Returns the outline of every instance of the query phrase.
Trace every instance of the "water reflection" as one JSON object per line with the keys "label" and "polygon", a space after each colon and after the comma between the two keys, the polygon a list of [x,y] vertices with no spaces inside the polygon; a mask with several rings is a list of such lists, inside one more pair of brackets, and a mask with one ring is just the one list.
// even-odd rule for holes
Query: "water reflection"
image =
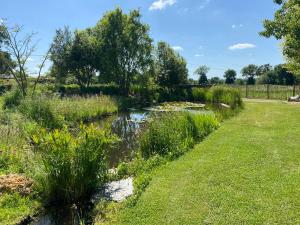
{"label": "water reflection", "polygon": [[117,166],[118,163],[122,161],[127,161],[132,159],[137,148],[138,138],[141,132],[145,126],[145,122],[149,114],[147,111],[134,111],[130,112],[120,113],[110,117],[97,123],[101,128],[109,129],[119,138],[119,142],[117,142],[111,151],[109,155],[109,161],[110,167]]}

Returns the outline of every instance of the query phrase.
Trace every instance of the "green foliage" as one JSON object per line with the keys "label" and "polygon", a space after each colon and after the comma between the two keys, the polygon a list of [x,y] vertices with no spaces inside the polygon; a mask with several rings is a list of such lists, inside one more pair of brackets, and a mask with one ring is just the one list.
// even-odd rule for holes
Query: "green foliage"
{"label": "green foliage", "polygon": [[86,98],[78,97],[65,98],[61,100],[56,98],[56,101],[53,101],[53,106],[57,114],[61,115],[67,122],[78,122],[82,121],[86,122],[95,119],[108,115],[112,113],[117,112],[118,108],[116,101],[112,98],[108,96],[95,96]]}
{"label": "green foliage", "polygon": [[199,84],[205,86],[209,85],[208,84],[207,73],[209,72],[210,68],[206,66],[201,66],[199,67],[198,67],[194,73],[195,74],[199,76]]}
{"label": "green foliage", "polygon": [[118,7],[114,10],[106,13],[93,29],[93,32],[98,43],[99,47],[97,67],[100,72],[100,76],[99,78],[107,82],[114,82],[118,84],[125,94],[128,94],[131,85],[134,79],[150,70],[152,62],[152,40],[149,36],[149,26],[141,22],[141,15],[139,10],[134,10],[126,14]]}
{"label": "green foliage", "polygon": [[300,4],[298,0],[277,0],[274,2],[281,4],[281,8],[276,11],[273,20],[264,20],[264,26],[265,30],[263,32],[259,33],[267,38],[272,37],[283,40],[283,53],[286,57],[288,61],[287,65],[289,69],[299,76],[300,72],[300,55],[299,51],[300,41],[300,33],[299,31],[300,27],[299,23],[300,17]]}
{"label": "green foliage", "polygon": [[43,96],[38,96],[34,97],[28,97],[23,100],[18,108],[20,112],[36,122],[40,125],[51,129],[57,128],[61,128],[63,124],[63,118],[56,113],[52,103],[51,100]]}
{"label": "green foliage", "polygon": [[25,172],[28,164],[29,164],[26,158],[29,157],[28,151],[28,147],[26,138],[27,136],[26,131],[29,126],[33,126],[33,124],[25,118],[22,114],[14,112],[4,111],[0,113],[0,173],[5,173],[8,171],[11,173],[21,173]]}
{"label": "green foliage", "polygon": [[88,87],[86,87],[80,88],[80,86],[76,84],[71,84],[69,85],[64,85],[59,87],[59,91],[64,97],[64,95],[68,96],[75,95],[93,95],[97,94],[112,95],[120,95],[121,93],[120,88],[118,85],[114,84],[97,84],[91,85]]}
{"label": "green foliage", "polygon": [[43,127],[52,129],[57,128],[62,128],[64,123],[74,124],[83,121],[87,122],[88,121],[93,120],[117,111],[118,109],[117,104],[112,98],[105,96],[96,96],[87,98],[77,97],[60,99],[54,97],[52,98],[41,95],[41,96],[32,97],[28,97],[23,100],[18,108],[19,111],[26,116],[36,122]]}
{"label": "green foliage", "polygon": [[59,83],[64,83],[68,75],[69,71],[67,57],[68,59],[69,52],[71,48],[74,37],[69,27],[63,27],[65,28],[56,30],[56,33],[51,46],[50,58],[53,63],[53,64],[51,68],[51,74],[56,78],[56,82]]}
{"label": "green foliage", "polygon": [[234,84],[236,79],[237,74],[235,70],[231,69],[227,69],[229,70],[225,71],[224,77],[225,79],[225,83],[228,84]]}
{"label": "green foliage", "polygon": [[247,79],[247,84],[252,85],[256,84],[255,83],[255,78],[259,75],[258,71],[259,73],[259,67],[253,64],[251,64],[249,65],[244,67],[241,71],[242,76],[246,77]]}
{"label": "green foliage", "polygon": [[157,118],[149,124],[149,126],[143,134],[141,138],[140,149],[143,157],[147,159],[152,156],[157,154],[161,156],[167,156],[171,158],[177,157],[181,155],[197,141],[200,140],[209,133],[218,127],[218,123],[214,116],[210,115],[195,114],[187,113],[174,113],[170,114],[167,114]]}
{"label": "green foliage", "polygon": [[23,98],[22,92],[18,89],[16,89],[12,91],[7,93],[4,95],[4,99],[3,108],[6,109],[10,109],[15,107],[19,105],[20,105],[21,101]]}
{"label": "green foliage", "polygon": [[192,91],[192,97],[193,101],[200,102],[204,102],[202,103],[206,102],[207,98],[207,90],[203,88],[193,88]]}
{"label": "green foliage", "polygon": [[158,42],[156,52],[156,56],[155,67],[157,71],[156,72],[156,78],[158,83],[162,88],[166,88],[170,89],[174,88],[174,86],[187,83],[188,73],[188,72],[185,59],[172,49],[169,44],[168,44],[164,42]]}
{"label": "green foliage", "polygon": [[106,159],[108,151],[115,139],[108,133],[104,131],[96,129],[93,125],[87,126],[81,126],[79,132],[75,137],[71,135],[67,129],[57,130],[47,134],[46,131],[43,135],[39,134],[33,138],[35,142],[37,150],[41,154],[41,158],[43,167],[43,172],[39,179],[40,190],[42,195],[46,198],[48,202],[55,202],[72,203],[82,199],[87,196],[93,193],[99,185],[103,185],[107,174],[107,161]]}
{"label": "green foliage", "polygon": [[232,109],[243,107],[243,104],[241,94],[239,91],[233,88],[215,87],[211,89],[210,88],[210,93],[208,99],[210,99],[210,100],[212,104],[216,104],[218,105],[222,103],[229,105]]}

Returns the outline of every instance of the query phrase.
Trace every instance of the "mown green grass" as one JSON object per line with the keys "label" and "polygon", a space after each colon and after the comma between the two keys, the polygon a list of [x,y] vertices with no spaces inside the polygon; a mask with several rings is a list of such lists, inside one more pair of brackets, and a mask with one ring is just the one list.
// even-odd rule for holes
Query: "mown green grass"
{"label": "mown green grass", "polygon": [[300,224],[300,153],[299,149],[300,143],[300,105],[291,105],[283,103],[263,103],[247,102],[244,111],[237,116],[223,123],[222,127],[209,136],[205,141],[195,147],[195,149],[174,162],[170,163],[158,170],[146,191],[140,197],[135,206],[125,208],[109,218],[114,218],[108,223],[115,224],[258,224]]}

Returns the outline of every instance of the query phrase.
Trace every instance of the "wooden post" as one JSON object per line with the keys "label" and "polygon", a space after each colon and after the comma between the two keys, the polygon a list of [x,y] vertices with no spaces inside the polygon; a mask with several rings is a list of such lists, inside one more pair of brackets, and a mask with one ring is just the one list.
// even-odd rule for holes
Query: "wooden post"
{"label": "wooden post", "polygon": [[294,82],[293,89],[293,96],[296,96],[296,86]]}
{"label": "wooden post", "polygon": [[246,98],[248,98],[248,85],[246,83]]}
{"label": "wooden post", "polygon": [[270,86],[271,85],[267,84],[267,98],[270,99]]}

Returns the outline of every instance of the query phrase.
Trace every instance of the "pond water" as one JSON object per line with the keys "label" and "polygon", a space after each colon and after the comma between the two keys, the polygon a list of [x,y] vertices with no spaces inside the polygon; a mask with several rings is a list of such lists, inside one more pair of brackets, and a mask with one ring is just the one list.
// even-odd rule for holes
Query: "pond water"
{"label": "pond water", "polygon": [[112,133],[118,137],[118,141],[109,152],[109,164],[110,168],[116,167],[120,162],[128,161],[132,159],[137,148],[138,138],[146,124],[146,120],[150,113],[147,111],[140,110],[138,111],[132,111],[119,113],[105,119],[97,122],[93,124],[95,124],[102,128],[110,129]]}
{"label": "pond water", "polygon": [[[153,113],[162,113],[160,112],[152,112],[144,110],[124,112],[113,115],[101,121],[93,122],[96,126],[107,129],[111,129],[111,132],[117,136],[119,140],[111,150],[109,156],[109,165],[111,169],[117,166],[119,162],[130,161],[134,156],[136,148],[137,150],[138,137],[146,126],[147,118]],[[91,224],[93,223],[91,212],[94,205],[93,201],[87,201],[87,202],[75,205],[63,207],[56,207],[51,209],[47,209],[45,214],[37,218],[37,220],[29,224],[33,225],[81,225],[83,220],[85,225]],[[212,112],[202,109],[188,109],[184,110],[194,113],[210,113]]]}

